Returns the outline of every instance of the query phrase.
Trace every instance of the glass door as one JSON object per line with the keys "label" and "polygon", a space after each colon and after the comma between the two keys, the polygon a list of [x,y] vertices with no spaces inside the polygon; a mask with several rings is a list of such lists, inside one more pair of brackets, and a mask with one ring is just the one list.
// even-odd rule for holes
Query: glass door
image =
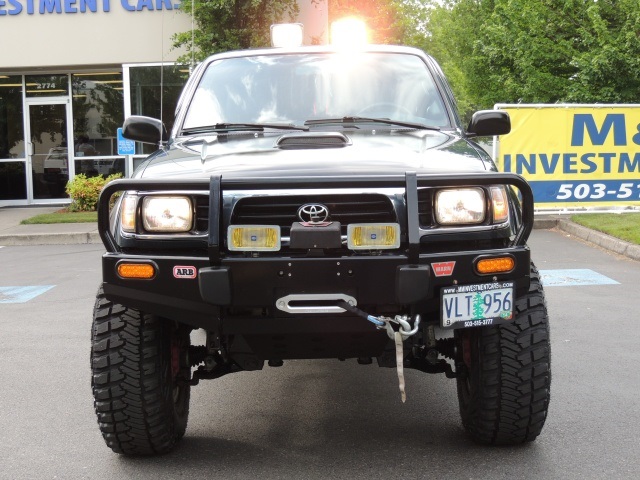
{"label": "glass door", "polygon": [[72,164],[70,163],[68,145],[70,121],[70,112],[68,99],[53,100],[27,99],[28,109],[28,130],[27,134],[28,144],[28,165],[31,172],[29,186],[30,200],[39,201],[46,204],[48,200],[57,200],[69,198],[64,189],[70,177]]}

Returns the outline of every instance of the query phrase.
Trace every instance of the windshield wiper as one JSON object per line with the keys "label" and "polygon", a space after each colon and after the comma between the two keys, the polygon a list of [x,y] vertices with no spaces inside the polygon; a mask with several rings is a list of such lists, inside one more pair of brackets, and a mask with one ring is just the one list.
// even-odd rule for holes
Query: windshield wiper
{"label": "windshield wiper", "polygon": [[298,126],[291,124],[267,123],[218,123],[213,125],[203,126],[184,129],[181,133],[185,135],[214,132],[217,133],[235,131],[264,131],[265,129],[286,130],[292,130],[307,131],[310,129],[306,126]]}
{"label": "windshield wiper", "polygon": [[430,126],[420,123],[395,120],[384,118],[376,118],[353,116],[355,117],[348,116],[338,118],[316,119],[305,121],[304,125],[309,126],[336,124],[346,124],[369,123],[380,123],[395,126],[417,129],[423,129],[439,131],[441,127]]}

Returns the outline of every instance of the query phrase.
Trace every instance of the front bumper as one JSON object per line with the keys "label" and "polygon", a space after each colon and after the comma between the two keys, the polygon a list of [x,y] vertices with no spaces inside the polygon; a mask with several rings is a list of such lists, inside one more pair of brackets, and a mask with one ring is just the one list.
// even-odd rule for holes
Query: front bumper
{"label": "front bumper", "polygon": [[[328,296],[341,294],[353,297],[359,307],[374,313],[394,312],[404,308],[415,313],[434,314],[438,311],[440,289],[447,286],[510,280],[514,280],[517,297],[524,294],[529,286],[530,253],[528,247],[515,247],[497,251],[493,250],[431,255],[421,253],[418,264],[409,264],[407,255],[368,257],[324,258],[240,258],[223,260],[219,266],[212,267],[208,259],[200,257],[139,256],[111,253],[103,255],[103,268],[104,289],[106,296],[114,301],[199,327],[214,328],[222,308],[237,311],[264,309],[269,317],[291,318],[292,314],[277,309],[278,302],[289,295],[323,294]],[[516,267],[511,273],[489,276],[476,274],[474,264],[478,258],[501,256],[507,254],[515,259]],[[117,266],[122,262],[154,264],[156,276],[150,280],[122,279],[117,273]],[[435,276],[432,264],[455,262],[450,276]],[[192,268],[197,273],[193,279],[176,274],[176,268]],[[230,323],[233,316],[226,315]]]}
{"label": "front bumper", "polygon": [[[418,175],[409,173],[397,177],[319,178],[294,178],[222,179],[218,176],[210,179],[183,181],[122,180],[110,183],[102,193],[99,208],[99,230],[107,250],[103,258],[104,294],[113,301],[195,326],[228,334],[240,333],[286,325],[287,331],[308,328],[309,322],[296,322],[296,318],[338,317],[343,326],[353,314],[291,313],[278,308],[279,302],[290,296],[303,299],[308,295],[345,296],[355,299],[359,308],[378,314],[406,312],[423,314],[427,322],[437,322],[440,305],[440,289],[450,286],[512,280],[515,284],[515,296],[523,295],[529,287],[530,253],[525,243],[533,223],[533,198],[529,186],[521,177],[510,174],[484,173],[452,175]],[[397,254],[325,256],[318,257],[282,256],[245,257],[228,255],[223,251],[222,190],[306,188],[341,188],[355,186],[365,188],[404,187],[406,192],[406,224],[403,228],[407,241]],[[522,220],[509,246],[497,249],[428,253],[428,233],[418,229],[418,187],[509,184],[518,188],[522,197]],[[175,256],[166,250],[160,251],[150,248],[143,254],[126,252],[119,246],[109,225],[109,199],[113,193],[125,190],[203,190],[209,193],[209,234],[206,254]],[[509,255],[515,260],[515,268],[507,274],[479,275],[473,265],[479,258]],[[124,279],[117,274],[120,262],[151,263],[157,272],[151,280]],[[455,265],[447,274],[437,273],[433,264]]]}

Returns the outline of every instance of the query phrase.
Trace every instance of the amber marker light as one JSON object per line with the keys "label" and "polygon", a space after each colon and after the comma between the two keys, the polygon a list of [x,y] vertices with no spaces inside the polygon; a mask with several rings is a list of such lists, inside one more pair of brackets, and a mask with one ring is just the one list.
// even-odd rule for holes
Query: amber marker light
{"label": "amber marker light", "polygon": [[155,266],[151,264],[147,263],[120,263],[117,267],[117,272],[120,277],[124,279],[151,279],[155,276],[156,272]]}
{"label": "amber marker light", "polygon": [[507,196],[504,187],[491,187],[491,196],[493,208],[493,213],[494,223],[503,223],[507,221],[509,214],[509,205],[507,200]]}
{"label": "amber marker light", "polygon": [[515,259],[509,256],[510,257],[487,258],[483,258],[477,261],[476,265],[476,269],[479,274],[484,274],[507,273],[512,271],[515,267]]}
{"label": "amber marker light", "polygon": [[135,232],[136,228],[136,219],[137,197],[129,194],[125,194],[122,201],[121,210],[121,225],[122,229],[126,232],[131,233]]}

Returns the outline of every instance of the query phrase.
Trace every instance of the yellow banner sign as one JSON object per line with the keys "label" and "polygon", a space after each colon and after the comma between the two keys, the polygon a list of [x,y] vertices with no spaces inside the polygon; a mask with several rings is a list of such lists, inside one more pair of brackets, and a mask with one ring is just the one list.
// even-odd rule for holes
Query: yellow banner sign
{"label": "yellow banner sign", "polygon": [[640,105],[579,105],[498,105],[495,107],[509,112],[512,126],[511,133],[500,137],[496,159],[500,170],[520,174],[528,180],[533,189],[536,206],[555,208],[640,205]]}

